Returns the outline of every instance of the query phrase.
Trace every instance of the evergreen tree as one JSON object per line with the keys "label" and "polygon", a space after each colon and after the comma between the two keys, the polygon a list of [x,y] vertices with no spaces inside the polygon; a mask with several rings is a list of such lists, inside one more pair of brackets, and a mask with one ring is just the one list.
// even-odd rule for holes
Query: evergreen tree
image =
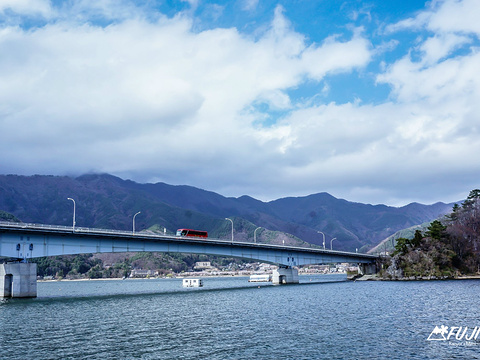
{"label": "evergreen tree", "polygon": [[394,256],[395,255],[398,254],[404,255],[409,251],[409,247],[411,244],[410,240],[406,238],[399,238],[396,240]]}
{"label": "evergreen tree", "polygon": [[422,243],[423,237],[423,236],[420,230],[416,230],[414,236],[414,237],[411,241],[411,243],[414,248],[418,247]]}
{"label": "evergreen tree", "polygon": [[436,240],[442,240],[446,235],[445,230],[448,228],[442,224],[439,220],[434,220],[430,225],[426,234],[429,237]]}
{"label": "evergreen tree", "polygon": [[475,190],[471,190],[467,198],[462,205],[464,209],[470,209],[477,205],[480,197],[480,189],[473,189]]}

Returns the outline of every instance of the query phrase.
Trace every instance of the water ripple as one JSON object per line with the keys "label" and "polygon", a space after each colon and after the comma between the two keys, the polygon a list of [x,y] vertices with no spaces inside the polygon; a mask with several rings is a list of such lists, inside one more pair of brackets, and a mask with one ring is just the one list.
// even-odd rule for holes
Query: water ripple
{"label": "water ripple", "polygon": [[276,359],[454,359],[479,359],[480,344],[471,346],[454,346],[446,342],[435,342],[426,340],[436,325],[480,327],[476,302],[478,282],[466,281],[419,282],[324,282],[315,277],[316,282],[290,286],[255,286],[246,282],[246,278],[206,279],[204,289],[182,289],[180,280],[170,280],[39,283],[39,298],[30,300],[11,299],[0,303],[0,351],[13,359]]}

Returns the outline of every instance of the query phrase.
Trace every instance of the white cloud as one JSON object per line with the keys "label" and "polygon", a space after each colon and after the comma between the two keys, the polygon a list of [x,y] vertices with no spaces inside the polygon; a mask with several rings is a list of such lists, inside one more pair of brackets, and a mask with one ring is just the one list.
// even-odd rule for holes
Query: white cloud
{"label": "white cloud", "polygon": [[[390,27],[391,31],[409,27],[428,29],[434,34],[411,48],[411,52],[420,50],[421,59],[414,61],[410,55],[384,65],[385,71],[377,76],[377,83],[392,86],[390,101],[380,104],[318,102],[333,91],[331,80],[324,77],[366,68],[380,54],[396,46],[400,40],[390,39],[374,47],[363,29],[358,27],[348,40],[333,35],[321,42],[313,42],[294,30],[284,9],[279,5],[267,30],[253,38],[234,28],[214,28],[203,31],[193,31],[195,21],[189,11],[170,18],[161,15],[145,16],[140,8],[133,9],[130,16],[126,10],[131,4],[116,7],[113,1],[94,2],[83,0],[62,9],[55,20],[44,26],[27,30],[14,26],[4,26],[0,31],[0,142],[2,172],[63,174],[104,171],[143,181],[161,180],[173,183],[186,183],[232,195],[249,194],[263,199],[325,191],[354,201],[370,195],[370,202],[398,201],[410,187],[407,197],[428,190],[432,178],[442,177],[452,181],[458,172],[472,171],[471,154],[480,151],[478,128],[480,77],[477,70],[480,58],[471,41],[477,26],[441,25],[445,6],[474,6],[472,2],[443,2],[409,20]],[[305,83],[318,85],[319,90],[299,103],[289,96],[291,91],[302,87]],[[92,14],[115,20],[107,26],[96,25],[86,20]],[[470,51],[455,55],[456,49],[472,46]],[[54,14],[48,6],[43,14]],[[193,0],[192,8],[201,5]]]}
{"label": "white cloud", "polygon": [[75,21],[79,23],[103,20],[110,20],[121,21],[146,16],[146,15],[142,8],[137,6],[134,1],[130,0],[75,0],[62,6],[62,11],[58,16],[68,21]]}
{"label": "white cloud", "polygon": [[[477,115],[480,110],[480,76],[477,70],[480,63],[480,54],[475,46],[465,47],[474,43],[473,34],[478,34],[478,24],[470,20],[473,14],[480,15],[480,3],[469,1],[443,1],[424,13],[420,13],[416,18],[403,21],[399,24],[417,30],[422,27],[434,34],[423,39],[412,51],[421,50],[417,59],[410,53],[387,67],[385,72],[377,77],[378,82],[391,85],[393,90],[391,96],[399,109],[407,110],[401,123],[394,127],[394,131],[390,137],[392,143],[397,143],[416,152],[410,157],[404,159],[417,181],[449,183],[450,188],[442,190],[446,192],[459,187],[459,182],[469,186],[478,186],[469,174],[480,170],[471,160],[471,156],[480,151],[480,142],[478,138],[478,119]],[[428,181],[429,171],[433,178]],[[426,193],[429,186],[425,186]]]}
{"label": "white cloud", "polygon": [[418,30],[423,28],[427,24],[431,17],[431,12],[427,11],[422,11],[415,17],[402,20],[394,24],[390,24],[385,27],[385,32],[388,34],[393,33],[404,30]]}
{"label": "white cloud", "polygon": [[[291,108],[290,99],[283,90],[299,84],[305,75],[319,79],[327,71],[348,71],[351,66],[360,66],[365,60],[344,62],[343,58],[350,44],[354,50],[368,55],[368,43],[357,36],[350,42],[337,44],[333,38],[325,44],[307,47],[303,36],[293,31],[283,13],[282,7],[278,7],[270,30],[256,42],[244,37],[234,29],[215,29],[193,34],[190,20],[182,15],[171,19],[162,18],[155,24],[138,18],[103,27],[62,21],[29,31],[18,28],[4,28],[0,35],[0,51],[7,55],[0,58],[0,98],[3,105],[1,122],[6,131],[1,135],[4,151],[20,141],[27,147],[33,146],[40,159],[28,162],[25,155],[21,160],[30,171],[48,171],[52,162],[47,153],[65,146],[86,159],[72,163],[66,160],[64,166],[81,172],[90,167],[115,171],[111,158],[138,153],[150,160],[176,154],[181,161],[186,161],[192,152],[202,147],[211,153],[202,160],[209,160],[218,147],[236,145],[226,151],[237,157],[238,147],[255,146],[250,139],[256,130],[250,127],[253,120],[241,115],[249,105],[262,100],[278,110]],[[108,14],[111,2],[105,1],[92,7]],[[328,48],[328,60],[320,58],[313,62],[314,52],[325,53]],[[92,4],[84,1],[76,4],[83,11]],[[50,156],[58,161],[64,156],[62,151]],[[110,149],[99,155],[96,150],[104,145]],[[322,67],[321,74],[315,67]],[[206,154],[198,153],[200,159]],[[17,155],[12,154],[12,163]]]}
{"label": "white cloud", "polygon": [[[480,90],[480,77],[476,69],[480,61],[480,56],[476,47],[472,47],[460,55],[453,52],[463,46],[472,42],[472,38],[463,35],[459,35],[447,31],[456,30],[451,26],[438,27],[439,25],[432,26],[432,22],[438,24],[438,18],[443,16],[446,10],[456,13],[454,6],[465,10],[470,3],[470,11],[480,13],[480,3],[474,8],[472,2],[466,1],[444,1],[437,12],[431,14],[429,23],[425,24],[426,28],[439,29],[439,33],[425,39],[419,46],[421,53],[419,60],[413,60],[410,54],[392,64],[385,73],[378,76],[378,81],[387,83],[393,86],[395,96],[401,101],[406,103],[410,102],[414,103],[420,101],[430,105],[439,106],[457,114],[456,118],[460,118],[469,107],[477,103]],[[476,26],[472,26],[470,32],[475,31]],[[468,32],[464,26],[464,33]],[[467,103],[471,104],[465,108]]]}
{"label": "white cloud", "polygon": [[243,0],[243,10],[247,11],[251,11],[256,9],[258,5],[259,0]]}
{"label": "white cloud", "polygon": [[2,12],[5,16],[5,11],[11,11],[16,14],[30,16],[39,16],[43,17],[48,18],[52,16],[53,10],[51,6],[51,2],[48,0],[0,0],[0,15]]}
{"label": "white cloud", "polygon": [[262,102],[268,103],[271,108],[275,110],[283,110],[291,108],[291,102],[289,96],[280,90],[271,90],[259,95],[258,100]]}
{"label": "white cloud", "polygon": [[434,33],[441,35],[447,33],[472,34],[480,34],[480,23],[478,19],[480,15],[480,3],[476,0],[443,0],[431,2],[428,9],[420,12],[414,17],[405,19],[395,24],[388,25],[385,30],[389,33],[404,30],[417,30],[425,28]]}
{"label": "white cloud", "polygon": [[339,42],[333,37],[326,40],[322,46],[312,46],[305,51],[302,56],[303,64],[308,75],[313,78],[319,80],[329,73],[348,71],[365,66],[370,62],[372,54],[369,41],[357,34],[350,41],[344,42]]}
{"label": "white cloud", "polygon": [[420,47],[423,54],[423,61],[427,64],[431,64],[436,62],[449,55],[454,51],[466,44],[470,43],[472,39],[465,36],[460,36],[453,34],[449,33],[449,34],[434,36],[427,39]]}
{"label": "white cloud", "polygon": [[428,29],[435,32],[456,32],[468,34],[473,33],[480,34],[480,22],[478,21],[480,14],[480,3],[476,0],[464,0],[460,1],[456,0],[451,0],[449,1],[443,1],[438,3],[438,8],[434,9],[431,17],[428,22]]}

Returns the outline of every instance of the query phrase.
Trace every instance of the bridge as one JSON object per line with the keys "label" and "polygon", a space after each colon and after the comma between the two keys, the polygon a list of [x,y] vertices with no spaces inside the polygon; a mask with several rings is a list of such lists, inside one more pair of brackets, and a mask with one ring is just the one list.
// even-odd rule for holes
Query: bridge
{"label": "bridge", "polygon": [[238,242],[212,238],[202,239],[166,235],[87,228],[4,222],[0,222],[0,256],[10,258],[18,262],[0,264],[0,297],[36,297],[36,263],[28,263],[28,259],[49,256],[89,253],[141,252],[168,252],[205,254],[234,257],[276,264],[280,267],[273,275],[273,282],[278,284],[287,283],[298,283],[298,271],[292,267],[302,265],[346,262],[359,264],[364,273],[375,272],[376,255],[372,255],[312,248],[308,248],[257,243]]}

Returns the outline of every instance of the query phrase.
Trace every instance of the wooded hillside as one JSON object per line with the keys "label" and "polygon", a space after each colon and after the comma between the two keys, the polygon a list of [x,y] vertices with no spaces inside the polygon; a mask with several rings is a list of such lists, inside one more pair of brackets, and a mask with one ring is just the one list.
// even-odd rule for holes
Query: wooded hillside
{"label": "wooded hillside", "polygon": [[461,205],[455,204],[451,212],[442,219],[433,221],[425,233],[417,230],[413,239],[401,238],[397,240],[392,258],[386,258],[380,275],[386,278],[453,278],[462,275],[480,274],[480,190],[476,189],[471,191],[468,197]]}

